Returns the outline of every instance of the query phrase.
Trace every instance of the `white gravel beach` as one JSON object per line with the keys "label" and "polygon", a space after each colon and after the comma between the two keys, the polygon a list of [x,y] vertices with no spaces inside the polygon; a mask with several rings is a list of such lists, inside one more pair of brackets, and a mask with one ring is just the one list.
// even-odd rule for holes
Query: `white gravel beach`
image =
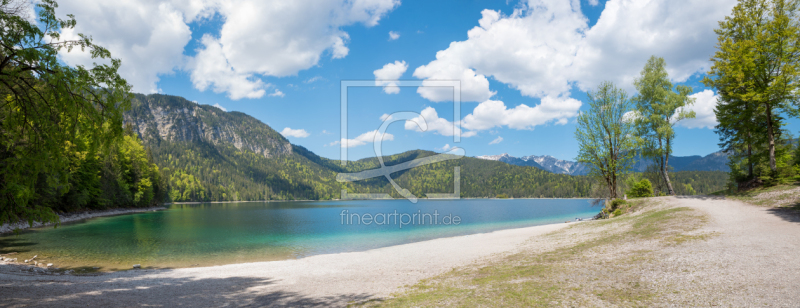
{"label": "white gravel beach", "polygon": [[[20,271],[16,265],[0,265],[0,296],[4,307],[32,306],[41,307],[129,306],[190,307],[247,306],[344,306],[349,303],[383,298],[423,279],[463,266],[471,265],[522,249],[549,250],[560,244],[544,235],[572,224],[557,224],[438,239],[359,252],[322,255],[293,260],[239,264],[210,267],[152,270],[134,270],[90,276],[54,275],[38,275]],[[736,201],[707,198],[680,198],[668,197],[668,206],[685,206],[701,211],[709,217],[708,225],[703,228],[720,234],[707,240],[671,248],[663,254],[675,263],[690,265],[694,270],[675,276],[652,278],[666,281],[671,285],[686,283],[687,289],[676,296],[706,298],[722,297],[722,302],[752,304],[756,300],[764,300],[777,306],[793,306],[800,287],[800,220],[770,208],[752,206]]]}

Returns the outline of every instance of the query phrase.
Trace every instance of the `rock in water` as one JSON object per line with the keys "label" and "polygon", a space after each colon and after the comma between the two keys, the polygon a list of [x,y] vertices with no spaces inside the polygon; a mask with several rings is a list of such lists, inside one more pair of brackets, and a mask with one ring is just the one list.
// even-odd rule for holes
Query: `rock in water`
{"label": "rock in water", "polygon": [[53,266],[53,264],[52,263],[48,263],[47,266],[49,268]]}
{"label": "rock in water", "polygon": [[133,267],[133,269],[140,269],[141,267],[141,265],[139,264],[134,264]]}

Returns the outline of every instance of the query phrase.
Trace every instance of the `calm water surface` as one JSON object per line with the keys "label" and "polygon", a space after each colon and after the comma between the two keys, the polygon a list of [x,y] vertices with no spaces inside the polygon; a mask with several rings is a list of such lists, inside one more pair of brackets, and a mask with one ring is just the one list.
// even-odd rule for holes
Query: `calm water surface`
{"label": "calm water surface", "polygon": [[127,269],[133,264],[140,264],[144,267],[178,267],[212,265],[297,258],[318,254],[357,251],[446,237],[494,231],[504,229],[556,223],[594,216],[600,209],[591,206],[591,200],[579,199],[544,199],[462,200],[421,200],[416,204],[401,200],[328,201],[310,202],[263,202],[172,205],[163,211],[97,218],[61,226],[55,229],[51,227],[25,231],[20,234],[0,237],[0,253],[17,251],[20,261],[36,254],[42,259],[59,267],[97,266],[104,270]]}

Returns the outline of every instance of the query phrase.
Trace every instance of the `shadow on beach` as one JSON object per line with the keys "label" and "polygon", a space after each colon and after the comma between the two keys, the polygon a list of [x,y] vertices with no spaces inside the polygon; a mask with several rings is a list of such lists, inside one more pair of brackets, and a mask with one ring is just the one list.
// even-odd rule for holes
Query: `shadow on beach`
{"label": "shadow on beach", "polygon": [[342,306],[377,299],[369,294],[350,294],[338,296],[313,297],[293,292],[273,290],[275,283],[271,278],[245,277],[216,278],[180,277],[153,277],[152,274],[164,274],[160,272],[128,272],[121,275],[104,275],[88,277],[72,276],[25,276],[20,279],[0,279],[0,298],[5,299],[0,303],[0,307],[30,306],[35,307],[83,307],[148,306],[171,307],[181,306],[192,307],[218,307],[223,306],[248,307],[319,307]]}

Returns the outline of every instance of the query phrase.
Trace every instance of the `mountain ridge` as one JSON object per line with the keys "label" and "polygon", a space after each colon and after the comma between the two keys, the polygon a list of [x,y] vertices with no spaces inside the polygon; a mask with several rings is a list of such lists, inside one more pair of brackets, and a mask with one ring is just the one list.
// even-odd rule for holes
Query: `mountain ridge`
{"label": "mountain ridge", "polygon": [[[499,155],[485,155],[477,156],[474,158],[503,162],[514,165],[536,167],[553,173],[573,175],[587,175],[589,171],[589,167],[576,161],[562,160],[558,159],[549,155],[533,155],[518,157],[511,156],[507,152]],[[671,171],[721,171],[728,172],[727,160],[727,154],[721,151],[704,156],[697,155],[687,156],[670,156],[669,165],[674,169]],[[645,172],[652,163],[637,157],[632,169],[636,172]]]}

